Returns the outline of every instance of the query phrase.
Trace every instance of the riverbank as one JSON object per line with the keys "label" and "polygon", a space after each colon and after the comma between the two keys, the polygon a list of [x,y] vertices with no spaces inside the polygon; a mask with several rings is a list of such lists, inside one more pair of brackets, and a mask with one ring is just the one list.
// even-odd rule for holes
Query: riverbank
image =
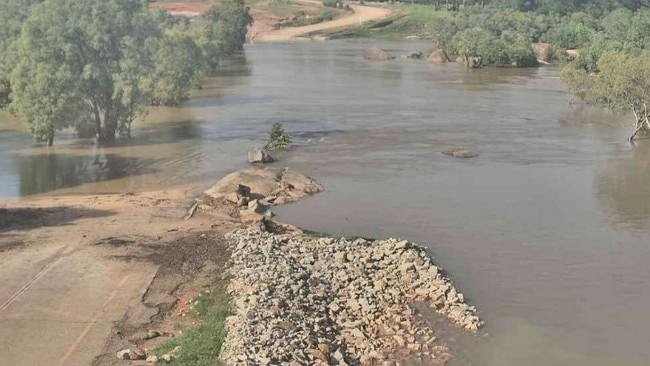
{"label": "riverbank", "polygon": [[0,204],[0,321],[2,328],[0,357],[4,363],[18,366],[36,364],[45,366],[84,365],[110,365],[116,363],[115,352],[129,345],[129,338],[142,331],[160,329],[157,338],[164,341],[179,332],[171,326],[155,325],[157,320],[166,319],[183,324],[184,317],[180,315],[187,299],[218,286],[218,276],[230,256],[221,233],[236,227],[236,220],[215,212],[198,216],[190,221],[180,220],[195,197],[195,187],[181,187],[162,191],[124,194],[44,197]]}
{"label": "riverbank", "polygon": [[[421,248],[406,241],[392,239],[384,241],[335,239],[310,235],[297,228],[264,219],[269,215],[260,215],[248,229],[239,229],[243,217],[225,196],[202,200],[200,206],[191,205],[198,192],[193,188],[134,194],[41,198],[34,200],[2,203],[0,241],[3,281],[0,294],[9,299],[1,307],[0,318],[14,336],[8,346],[23,344],[22,349],[36,348],[32,353],[2,356],[16,365],[28,364],[31,357],[52,358],[52,365],[71,363],[102,365],[125,365],[125,361],[115,358],[116,352],[140,360],[171,343],[186,346],[183,362],[197,358],[187,352],[205,352],[183,339],[198,333],[185,331],[207,322],[194,310],[209,302],[199,313],[213,310],[215,297],[220,299],[218,314],[227,310],[223,279],[229,277],[228,291],[233,315],[226,322],[228,336],[210,342],[225,341],[223,357],[227,364],[245,364],[243,357],[257,365],[280,356],[307,364],[372,364],[373,360],[429,360],[442,365],[449,357],[448,349],[436,340],[436,331],[425,327],[410,304],[414,301],[431,303],[432,308],[471,331],[481,325],[474,308],[464,304],[463,298]],[[234,173],[215,186],[222,191],[246,183],[256,199],[244,204],[243,212],[270,200],[259,196],[260,190],[272,188],[267,173],[253,174],[248,169],[246,174]],[[300,186],[304,176],[294,172],[279,180],[280,191],[268,191],[281,203],[301,198],[300,189],[310,190],[318,186]],[[60,324],[72,318],[78,323],[78,331],[72,329],[45,349],[31,339],[37,331],[44,334],[60,332]],[[76,303],[74,314],[63,310],[72,298],[86,298],[91,288],[98,300]],[[295,342],[307,342],[311,346],[296,353]],[[37,289],[54,285],[61,291],[41,293]],[[45,324],[22,319],[42,318],[44,311],[49,321]],[[34,269],[17,267],[33,260]],[[57,253],[36,259],[41,251]],[[251,353],[256,345],[267,353]],[[65,271],[80,271],[80,275],[67,275]],[[48,304],[48,308],[34,307],[34,303]],[[60,360],[53,356],[67,350]],[[117,270],[123,276],[107,275]],[[234,177],[252,178],[235,182]],[[36,275],[25,279],[25,271]]]}
{"label": "riverbank", "polygon": [[[357,5],[351,5],[352,13],[343,16],[334,20],[301,27],[289,27],[278,29],[257,32],[250,40],[254,42],[283,42],[316,39],[327,39],[329,34],[344,31],[349,28],[356,28],[368,23],[372,23],[393,17],[397,14],[391,8]],[[309,0],[300,0],[298,3],[311,4],[318,2]]]}

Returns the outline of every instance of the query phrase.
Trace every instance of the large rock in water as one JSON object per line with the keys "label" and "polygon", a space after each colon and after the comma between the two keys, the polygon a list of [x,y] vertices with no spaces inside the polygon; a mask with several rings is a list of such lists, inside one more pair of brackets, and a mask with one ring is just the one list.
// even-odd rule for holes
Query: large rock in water
{"label": "large rock in water", "polygon": [[470,68],[479,68],[483,67],[483,61],[481,57],[471,57],[467,58],[467,67]]}
{"label": "large rock in water", "polygon": [[227,199],[239,191],[240,187],[244,186],[250,189],[250,200],[258,199],[260,203],[270,205],[276,205],[294,202],[304,197],[318,193],[324,190],[323,186],[311,178],[300,173],[286,169],[268,169],[250,168],[229,174],[212,187],[204,192],[208,196],[214,199]]}
{"label": "large rock in water", "polygon": [[533,49],[539,62],[544,63],[550,63],[552,55],[551,54],[551,45],[547,43],[533,43]]}
{"label": "large rock in water", "polygon": [[465,148],[459,147],[451,147],[453,148],[448,148],[441,151],[443,154],[459,158],[472,158],[478,156],[478,154],[473,151],[473,150]]}
{"label": "large rock in water", "polygon": [[266,150],[256,148],[248,151],[248,161],[251,163],[269,163],[274,161],[274,160]]}
{"label": "large rock in water", "polygon": [[565,51],[565,55],[568,61],[571,61],[578,57],[579,55],[578,51],[573,49],[570,49]]}
{"label": "large rock in water", "polygon": [[472,57],[466,58],[462,56],[458,56],[456,59],[456,62],[465,64],[468,68],[479,68],[483,67],[483,61],[481,57]]}
{"label": "large rock in water", "polygon": [[413,59],[422,59],[423,57],[423,53],[420,51],[416,51],[412,52],[407,55],[406,54],[406,58]]}
{"label": "large rock in water", "polygon": [[364,57],[369,60],[375,60],[379,61],[392,60],[394,57],[384,50],[380,48],[374,47],[370,48],[368,48],[364,50]]}
{"label": "large rock in water", "polygon": [[432,51],[427,58],[427,62],[434,63],[444,63],[449,62],[449,58],[445,51],[441,49],[440,49]]}

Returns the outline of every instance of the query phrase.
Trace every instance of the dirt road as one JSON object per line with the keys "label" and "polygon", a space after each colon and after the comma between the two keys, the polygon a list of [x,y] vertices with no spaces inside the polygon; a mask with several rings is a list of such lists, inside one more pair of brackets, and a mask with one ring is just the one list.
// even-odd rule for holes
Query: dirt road
{"label": "dirt road", "polygon": [[[366,22],[380,20],[393,15],[393,11],[385,8],[355,5],[351,5],[354,13],[331,21],[300,27],[293,27],[257,33],[254,37],[253,42],[282,42],[303,40],[308,39],[306,35],[317,32],[352,26],[360,25]],[[297,2],[306,4],[319,3],[321,2],[309,0],[301,0]]]}
{"label": "dirt road", "polygon": [[[215,218],[196,218],[189,221],[180,220],[193,196],[182,191],[164,192],[120,195],[50,198],[32,201],[0,204],[0,330],[0,364],[15,366],[47,366],[90,365],[102,353],[109,352],[109,359],[115,359],[115,349],[107,349],[107,344],[115,324],[123,321],[128,316],[131,322],[145,324],[160,312],[157,307],[143,305],[144,295],[162,263],[148,258],[156,253],[150,248],[163,246],[166,241],[221,225]],[[173,255],[184,252],[181,248],[174,248]],[[159,297],[171,296],[163,290]]]}

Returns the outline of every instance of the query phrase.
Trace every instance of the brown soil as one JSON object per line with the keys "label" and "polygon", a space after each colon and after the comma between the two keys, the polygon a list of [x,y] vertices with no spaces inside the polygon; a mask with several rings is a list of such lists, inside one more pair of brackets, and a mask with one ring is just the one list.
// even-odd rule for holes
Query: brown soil
{"label": "brown soil", "polygon": [[[141,318],[142,309],[135,309],[127,312],[122,320],[114,326],[113,336],[109,338],[103,351],[93,362],[93,366],[124,366],[125,362],[114,357],[117,351],[137,346],[143,349],[151,349],[172,337],[177,336],[181,330],[195,325],[195,318],[187,315],[192,314],[192,300],[201,294],[222,291],[224,270],[230,255],[219,227],[216,231],[199,232],[188,234],[178,234],[175,238],[162,242],[150,243],[123,260],[150,261],[160,265],[158,272],[142,299],[141,305],[150,317],[144,323]],[[163,335],[149,339],[141,336],[149,331],[157,331]]]}
{"label": "brown soil", "polygon": [[[178,334],[178,329],[192,325],[190,317],[185,317],[185,302],[200,293],[214,290],[221,282],[221,277],[230,254],[226,248],[223,233],[237,227],[240,223],[218,210],[200,210],[188,221],[182,219],[199,192],[191,188],[133,194],[38,198],[25,201],[0,203],[0,320],[4,331],[0,336],[0,358],[14,366],[34,364],[59,366],[73,364],[126,365],[115,357],[116,352],[135,344],[147,347],[168,338],[160,337],[145,341],[137,338],[137,334],[151,329],[162,330],[168,336]],[[43,336],[51,340],[46,342],[39,341]]]}
{"label": "brown soil", "polygon": [[[284,24],[302,16],[318,16],[324,8],[322,2],[317,0],[292,0],[285,3],[279,4],[274,0],[256,0],[248,2],[254,22],[249,28],[247,35],[249,39],[258,42],[273,42],[290,41],[308,38],[318,38],[317,34],[326,33],[330,31],[348,27],[354,27],[366,22],[375,21],[393,16],[395,12],[389,9],[369,6],[352,5],[353,12],[346,12],[334,9],[330,9],[336,16],[334,20],[311,25],[298,27],[282,26]],[[219,1],[207,1],[205,2],[154,2],[149,4],[153,8],[165,9],[171,12],[189,15],[199,15],[205,12],[214,4]]]}
{"label": "brown soil", "polygon": [[[319,35],[335,30],[351,27],[356,27],[364,23],[381,20],[392,16],[396,13],[391,9],[371,6],[352,5],[353,12],[331,21],[300,27],[290,27],[279,29],[260,32],[256,33],[253,39],[258,42],[280,42],[315,39],[320,39]],[[316,0],[296,0],[299,4],[310,5],[316,3]]]}

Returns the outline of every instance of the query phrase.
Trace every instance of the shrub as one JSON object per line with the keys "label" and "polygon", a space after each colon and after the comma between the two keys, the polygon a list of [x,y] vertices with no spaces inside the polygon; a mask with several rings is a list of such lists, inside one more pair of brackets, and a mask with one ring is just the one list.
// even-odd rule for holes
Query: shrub
{"label": "shrub", "polygon": [[270,151],[279,150],[285,150],[291,148],[291,136],[284,131],[282,123],[274,123],[270,130],[265,148]]}
{"label": "shrub", "polygon": [[331,21],[334,17],[334,13],[329,9],[327,9],[323,12],[322,17],[323,21]]}

